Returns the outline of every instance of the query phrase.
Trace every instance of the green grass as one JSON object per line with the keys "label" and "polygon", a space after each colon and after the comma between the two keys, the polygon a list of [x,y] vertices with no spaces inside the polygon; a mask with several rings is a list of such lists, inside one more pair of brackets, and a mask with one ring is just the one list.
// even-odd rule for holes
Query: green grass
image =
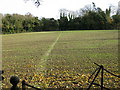
{"label": "green grass", "polygon": [[[114,73],[118,74],[118,31],[116,30],[94,30],[86,31],[82,30],[84,31],[78,31],[46,32],[41,32],[43,33],[38,32],[18,34],[7,35],[3,35],[3,60],[2,58],[3,66],[3,70],[6,70],[5,71],[4,75],[5,79],[3,82],[3,87],[10,87],[10,85],[9,80],[10,76],[15,75],[19,76],[21,80],[25,79],[27,82],[37,87],[46,88],[68,87],[70,88],[77,87],[81,87],[85,88],[89,85],[88,84],[87,80],[90,75],[97,67],[97,66],[92,63],[95,62],[104,65],[104,67]],[[111,76],[107,74],[106,76],[105,74],[105,85],[108,87],[115,87],[115,88],[119,87],[118,78],[112,78],[111,80]],[[78,84],[76,85],[72,82],[77,82]]]}

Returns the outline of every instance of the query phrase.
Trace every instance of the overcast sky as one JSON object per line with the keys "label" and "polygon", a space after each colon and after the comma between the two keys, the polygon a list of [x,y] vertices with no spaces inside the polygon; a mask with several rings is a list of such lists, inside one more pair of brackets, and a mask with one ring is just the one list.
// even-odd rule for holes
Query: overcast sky
{"label": "overcast sky", "polygon": [[8,13],[11,14],[16,13],[24,15],[29,12],[33,15],[36,16],[40,17],[53,18],[51,17],[55,18],[59,18],[59,10],[63,8],[67,8],[66,9],[75,11],[81,9],[79,8],[83,8],[85,5],[92,4],[93,1],[96,5],[98,7],[102,8],[104,10],[110,6],[111,5],[118,6],[118,3],[120,0],[42,0],[41,4],[43,4],[38,7],[38,8],[34,5],[32,0],[27,2],[26,4],[24,0],[0,0],[0,13],[4,14]]}

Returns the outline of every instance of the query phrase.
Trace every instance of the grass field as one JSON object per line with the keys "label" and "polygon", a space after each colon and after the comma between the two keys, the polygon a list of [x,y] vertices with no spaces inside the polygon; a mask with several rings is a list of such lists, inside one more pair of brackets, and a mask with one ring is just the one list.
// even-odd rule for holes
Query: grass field
{"label": "grass field", "polygon": [[[61,31],[55,32],[39,32],[16,34],[7,35],[3,35],[2,39],[3,43],[2,53],[2,67],[5,72],[4,75],[5,79],[3,82],[3,87],[10,87],[10,85],[9,80],[11,76],[16,75],[20,78],[21,81],[24,80],[30,84],[41,88],[61,88],[59,87],[66,88],[76,88],[80,87],[83,88],[87,88],[89,84],[87,81],[90,74],[98,67],[92,63],[96,62],[105,66],[104,67],[110,71],[116,73],[114,74],[118,74],[118,31],[116,30],[98,30],[100,31],[95,30],[91,30],[89,31],[65,31],[59,32]],[[105,86],[109,87],[110,88],[118,88],[120,83],[118,78],[117,78],[105,73],[104,78],[105,76],[104,82]],[[97,78],[96,82],[99,82],[99,79]]]}

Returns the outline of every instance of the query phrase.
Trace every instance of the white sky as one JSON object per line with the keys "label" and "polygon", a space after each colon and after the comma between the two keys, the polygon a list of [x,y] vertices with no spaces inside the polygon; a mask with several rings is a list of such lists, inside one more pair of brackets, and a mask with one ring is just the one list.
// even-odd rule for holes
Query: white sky
{"label": "white sky", "polygon": [[110,6],[111,5],[118,6],[118,3],[120,0],[42,0],[42,5],[41,5],[37,8],[33,3],[33,1],[29,1],[26,3],[25,4],[24,0],[0,0],[0,13],[4,14],[8,13],[11,14],[16,13],[24,15],[29,12],[33,15],[36,16],[40,17],[53,18],[51,17],[55,18],[59,18],[59,10],[63,8],[65,8],[69,10],[75,10],[73,11],[79,10],[79,9],[84,7],[85,5],[92,4],[93,1],[96,5],[98,7],[102,8],[102,10],[104,10]]}

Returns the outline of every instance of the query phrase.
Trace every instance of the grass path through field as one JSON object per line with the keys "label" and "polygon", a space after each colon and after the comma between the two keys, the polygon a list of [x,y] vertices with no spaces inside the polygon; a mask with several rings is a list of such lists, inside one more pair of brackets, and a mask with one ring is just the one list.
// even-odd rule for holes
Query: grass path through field
{"label": "grass path through field", "polygon": [[39,70],[36,72],[42,71],[40,70],[44,71],[45,71],[46,66],[45,68],[47,60],[49,56],[55,45],[59,39],[62,33],[61,31],[60,33],[56,39],[49,48],[48,50],[43,56],[40,61],[41,61],[38,66],[39,66],[37,70]]}

